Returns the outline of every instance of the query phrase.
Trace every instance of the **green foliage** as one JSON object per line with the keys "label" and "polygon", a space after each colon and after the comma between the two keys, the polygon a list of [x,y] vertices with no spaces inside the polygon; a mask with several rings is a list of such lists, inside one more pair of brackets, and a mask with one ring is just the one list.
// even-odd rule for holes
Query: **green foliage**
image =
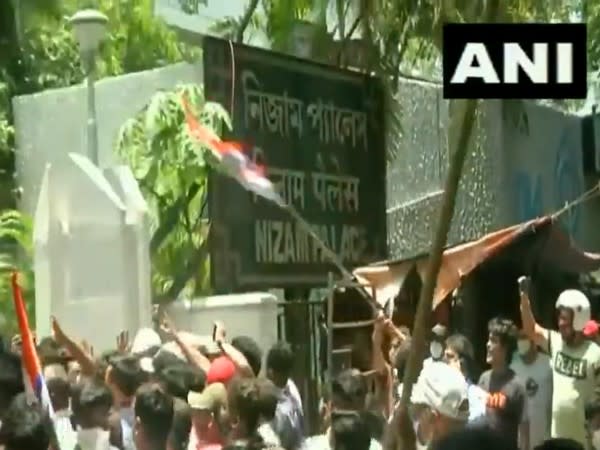
{"label": "green foliage", "polygon": [[13,271],[17,271],[20,275],[20,283],[22,287],[27,310],[31,321],[34,322],[34,305],[33,300],[34,284],[33,261],[33,224],[30,218],[15,210],[5,210],[0,215],[0,333],[5,334],[16,332],[16,324],[12,319],[14,315],[14,310],[10,280],[10,276]]}
{"label": "green foliage", "polygon": [[[80,8],[85,6],[85,2],[76,0],[63,0],[58,11],[53,14],[32,14],[35,9],[27,8],[31,11],[23,25],[20,41],[14,35],[12,45],[18,48],[20,56],[17,65],[10,61],[0,61],[0,156],[14,151],[14,143],[10,100],[13,96],[33,93],[46,89],[65,87],[80,83],[84,78],[77,45],[67,19]],[[194,56],[194,52],[179,42],[175,34],[153,15],[152,0],[99,0],[95,6],[109,18],[109,36],[102,46],[98,61],[99,77],[113,76],[165,66]]]}
{"label": "green foliage", "polygon": [[[14,169],[14,132],[11,99],[17,95],[29,94],[48,89],[66,87],[81,83],[84,79],[78,48],[67,20],[77,9],[92,6],[106,14],[109,20],[109,34],[102,46],[98,60],[99,77],[113,76],[160,67],[194,57],[194,52],[179,42],[175,34],[153,16],[153,5],[151,0],[98,0],[92,5],[85,1],[73,0],[22,0],[18,2],[0,0],[0,91],[0,180],[3,188],[7,185],[10,193]],[[32,230],[31,221],[12,210],[0,215],[0,313],[12,320],[12,304],[6,274],[16,267],[24,274],[23,279],[28,309],[33,313]],[[178,186],[178,180],[162,179],[159,184],[166,185],[171,182]],[[2,27],[3,19],[13,17],[16,23],[4,22],[11,25]],[[14,5],[20,5],[22,9],[15,9]],[[168,244],[162,252],[168,252]]]}
{"label": "green foliage", "polygon": [[156,300],[173,300],[183,292],[188,295],[207,294],[209,287],[209,264],[207,254],[207,238],[209,227],[207,219],[207,183],[209,167],[206,160],[207,152],[189,136],[182,106],[182,98],[186,97],[199,121],[220,135],[224,126],[231,130],[231,122],[225,110],[218,104],[206,102],[202,88],[195,85],[182,85],[171,91],[161,91],[156,93],[145,108],[122,127],[116,144],[117,152],[130,166],[149,205],[151,226],[153,237],[151,245],[153,294]]}

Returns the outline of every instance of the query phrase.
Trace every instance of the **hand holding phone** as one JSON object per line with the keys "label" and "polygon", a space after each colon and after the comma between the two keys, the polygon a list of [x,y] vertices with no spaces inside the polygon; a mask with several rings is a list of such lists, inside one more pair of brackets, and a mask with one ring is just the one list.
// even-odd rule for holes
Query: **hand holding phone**
{"label": "hand holding phone", "polygon": [[226,334],[225,325],[220,321],[215,321],[213,324],[213,341],[216,342],[224,342],[226,338]]}
{"label": "hand holding phone", "polygon": [[531,278],[527,276],[520,276],[518,280],[520,294],[529,295],[530,288],[531,284]]}

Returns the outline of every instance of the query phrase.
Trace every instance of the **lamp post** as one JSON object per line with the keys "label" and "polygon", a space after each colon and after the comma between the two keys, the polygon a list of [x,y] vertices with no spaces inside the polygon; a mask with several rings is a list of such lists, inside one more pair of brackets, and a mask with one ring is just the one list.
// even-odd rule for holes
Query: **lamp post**
{"label": "lamp post", "polygon": [[87,148],[89,156],[94,164],[99,165],[98,142],[95,99],[95,90],[94,85],[96,77],[96,58],[100,44],[106,35],[108,21],[107,17],[98,11],[89,9],[76,12],[69,21],[73,28],[75,37],[79,45],[81,61],[86,74],[87,100]]}

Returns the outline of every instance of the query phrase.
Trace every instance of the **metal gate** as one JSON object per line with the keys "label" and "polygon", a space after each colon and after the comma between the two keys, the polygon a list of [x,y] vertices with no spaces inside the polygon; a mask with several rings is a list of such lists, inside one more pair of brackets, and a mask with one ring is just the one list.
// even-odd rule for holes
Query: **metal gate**
{"label": "metal gate", "polygon": [[326,297],[325,290],[313,289],[309,298],[279,302],[278,322],[277,327],[279,340],[284,340],[290,343],[297,357],[296,359],[294,379],[303,398],[304,409],[310,432],[317,432],[319,417],[319,402],[321,397],[324,371],[324,353],[326,349],[326,338],[324,333]]}

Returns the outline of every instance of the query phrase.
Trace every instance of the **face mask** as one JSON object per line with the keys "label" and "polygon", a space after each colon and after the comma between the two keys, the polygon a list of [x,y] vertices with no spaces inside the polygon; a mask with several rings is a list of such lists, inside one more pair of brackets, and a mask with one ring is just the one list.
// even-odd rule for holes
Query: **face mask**
{"label": "face mask", "polygon": [[120,418],[124,421],[131,427],[133,427],[135,420],[135,416],[133,407],[125,407],[120,409],[119,414]]}
{"label": "face mask", "polygon": [[85,429],[79,429],[77,432],[77,442],[82,450],[104,450],[109,448],[109,444],[110,432],[98,427],[99,428]]}
{"label": "face mask", "polygon": [[595,450],[600,450],[600,430],[595,430],[592,435],[592,446],[593,446]]}
{"label": "face mask", "polygon": [[528,353],[531,347],[531,343],[529,340],[525,339],[519,339],[517,343],[517,349],[519,354],[523,356],[524,355]]}
{"label": "face mask", "polygon": [[443,352],[443,345],[436,341],[434,341],[430,343],[430,354],[432,358],[432,359],[437,360],[441,359]]}

